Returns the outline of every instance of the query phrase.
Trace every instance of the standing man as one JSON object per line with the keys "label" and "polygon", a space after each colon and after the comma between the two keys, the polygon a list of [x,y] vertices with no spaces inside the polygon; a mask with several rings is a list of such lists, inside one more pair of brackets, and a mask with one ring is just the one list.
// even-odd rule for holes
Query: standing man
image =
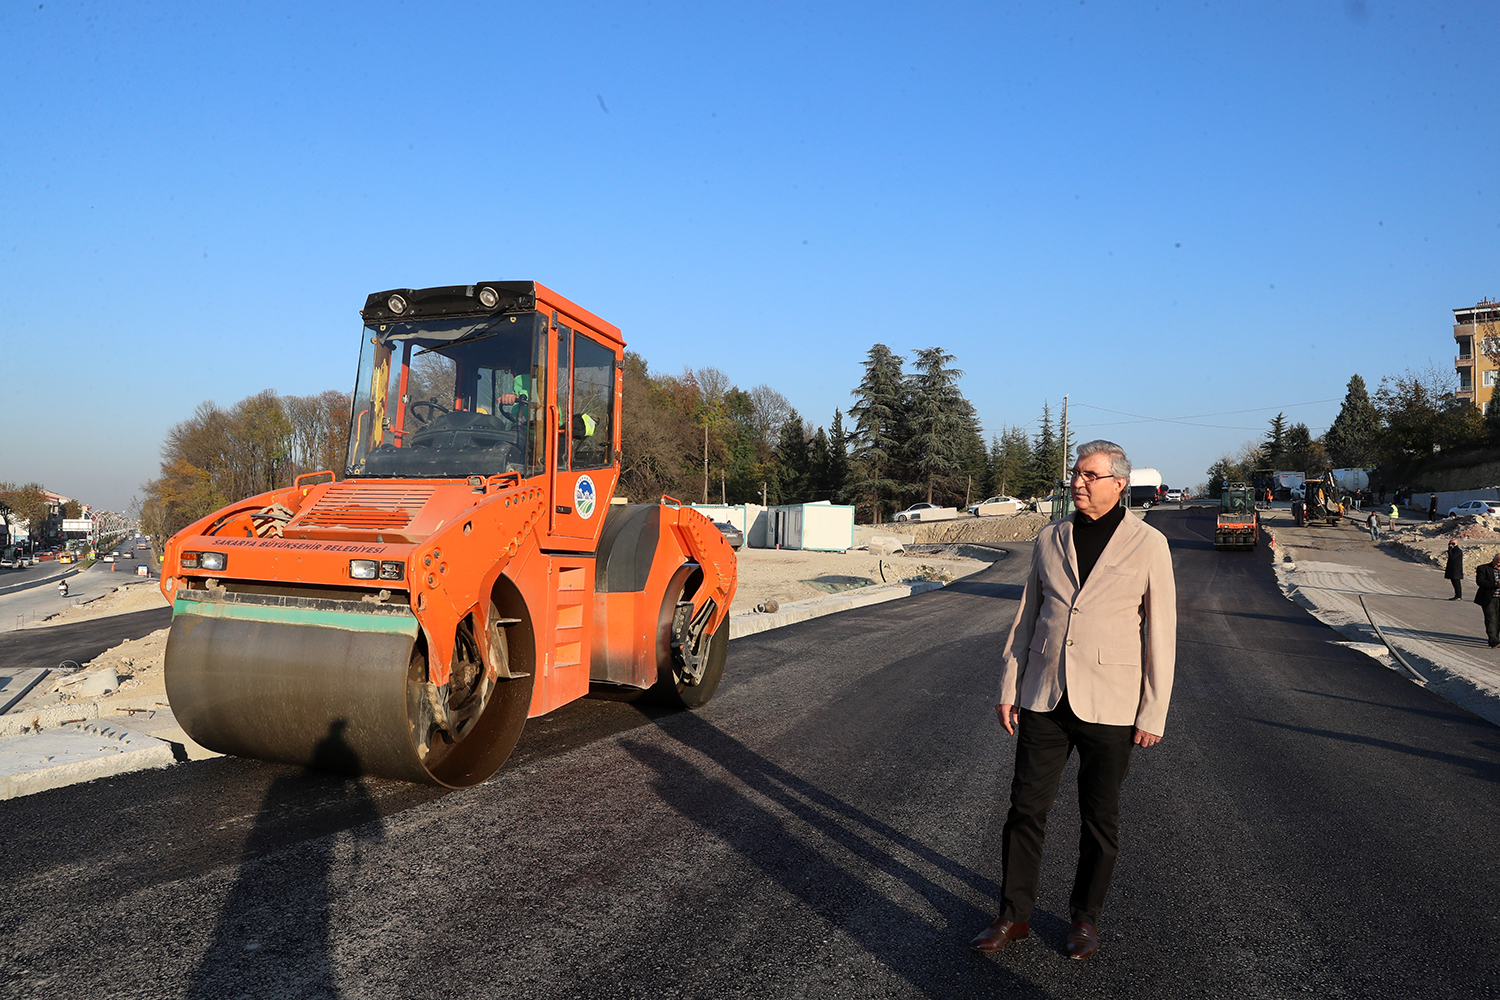
{"label": "standing man", "polygon": [[1372,510],[1367,520],[1367,525],[1372,542],[1378,543],[1380,535],[1380,512]]}
{"label": "standing man", "polygon": [[1056,796],[1067,757],[1076,746],[1079,756],[1080,857],[1071,896],[1066,952],[1071,959],[1086,959],[1099,949],[1097,924],[1118,852],[1118,803],[1133,747],[1152,747],[1162,738],[1173,679],[1176,631],[1175,582],[1165,536],[1119,506],[1132,468],[1122,448],[1109,441],[1081,444],[1070,479],[1075,516],[1049,524],[1038,536],[1020,607],[1003,651],[996,709],[1007,733],[1019,733],[1010,805],[1002,836],[1002,910],[993,923],[970,943],[976,951],[991,952],[1027,935],[1037,895],[1046,818]]}
{"label": "standing man", "polygon": [[1451,581],[1454,593],[1448,600],[1457,601],[1461,599],[1462,582],[1464,575],[1462,549],[1454,539],[1449,539],[1445,569],[1445,577]]}
{"label": "standing man", "polygon": [[1500,645],[1500,553],[1498,551],[1491,562],[1479,566],[1476,570],[1476,578],[1477,590],[1474,602],[1482,607],[1486,633],[1490,649]]}
{"label": "standing man", "polygon": [[1437,519],[1438,505],[1437,493],[1431,493],[1430,498],[1428,517],[1429,521],[1433,521]]}

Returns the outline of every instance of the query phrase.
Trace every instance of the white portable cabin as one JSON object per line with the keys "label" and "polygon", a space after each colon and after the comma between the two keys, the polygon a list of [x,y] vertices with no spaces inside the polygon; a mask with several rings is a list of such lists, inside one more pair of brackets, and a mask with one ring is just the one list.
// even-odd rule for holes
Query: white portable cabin
{"label": "white portable cabin", "polygon": [[771,507],[766,512],[766,547],[828,551],[845,551],[853,547],[854,521],[855,507],[835,504],[822,502]]}

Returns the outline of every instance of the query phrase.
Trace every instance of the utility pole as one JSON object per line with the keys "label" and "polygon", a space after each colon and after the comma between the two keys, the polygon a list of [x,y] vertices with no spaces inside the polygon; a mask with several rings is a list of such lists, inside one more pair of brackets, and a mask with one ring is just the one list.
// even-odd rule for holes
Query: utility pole
{"label": "utility pole", "polygon": [[1062,455],[1061,459],[1062,467],[1060,471],[1063,479],[1067,481],[1067,466],[1069,450],[1068,445],[1068,395],[1064,394],[1063,403],[1061,429],[1061,451]]}
{"label": "utility pole", "polygon": [[707,506],[709,498],[708,492],[709,488],[708,442],[708,423],[705,419],[704,430],[704,478],[703,503]]}

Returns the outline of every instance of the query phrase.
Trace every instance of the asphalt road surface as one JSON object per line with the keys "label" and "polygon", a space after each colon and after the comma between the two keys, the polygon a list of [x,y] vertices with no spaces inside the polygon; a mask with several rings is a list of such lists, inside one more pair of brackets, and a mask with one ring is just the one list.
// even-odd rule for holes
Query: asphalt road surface
{"label": "asphalt road surface", "polygon": [[988,959],[965,947],[997,907],[998,853],[1013,747],[993,717],[994,656],[1015,611],[1030,549],[942,591],[736,640],[720,695],[701,713],[657,714],[623,702],[585,701],[533,722],[508,767],[479,788],[450,793],[385,781],[344,779],[233,758],[178,765],[0,803],[0,996],[261,997],[1477,997],[1496,990],[1500,733],[1354,652],[1276,592],[1265,553],[1215,553],[1209,511],[1164,510],[1150,516],[1173,540],[1181,611],[1178,679],[1164,743],[1136,754],[1125,792],[1121,859],[1101,926],[1103,951],[1083,964],[1061,956],[1077,830],[1076,806],[1066,786],[1055,810],[1033,936]]}
{"label": "asphalt road surface", "polygon": [[104,618],[34,629],[18,630],[0,633],[0,669],[55,668],[63,659],[85,663],[126,640],[137,639],[170,625],[172,611],[171,607],[160,607]]}

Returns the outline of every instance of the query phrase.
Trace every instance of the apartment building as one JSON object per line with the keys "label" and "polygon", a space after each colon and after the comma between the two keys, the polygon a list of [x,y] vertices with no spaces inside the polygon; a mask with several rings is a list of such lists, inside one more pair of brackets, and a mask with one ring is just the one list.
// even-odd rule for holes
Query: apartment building
{"label": "apartment building", "polygon": [[[1455,366],[1459,384],[1457,395],[1472,402],[1483,413],[1488,413],[1491,405],[1495,401],[1497,384],[1500,380],[1500,324],[1500,302],[1484,299],[1472,306],[1454,309],[1454,336],[1457,343]],[[1484,350],[1488,339],[1490,351]]]}

